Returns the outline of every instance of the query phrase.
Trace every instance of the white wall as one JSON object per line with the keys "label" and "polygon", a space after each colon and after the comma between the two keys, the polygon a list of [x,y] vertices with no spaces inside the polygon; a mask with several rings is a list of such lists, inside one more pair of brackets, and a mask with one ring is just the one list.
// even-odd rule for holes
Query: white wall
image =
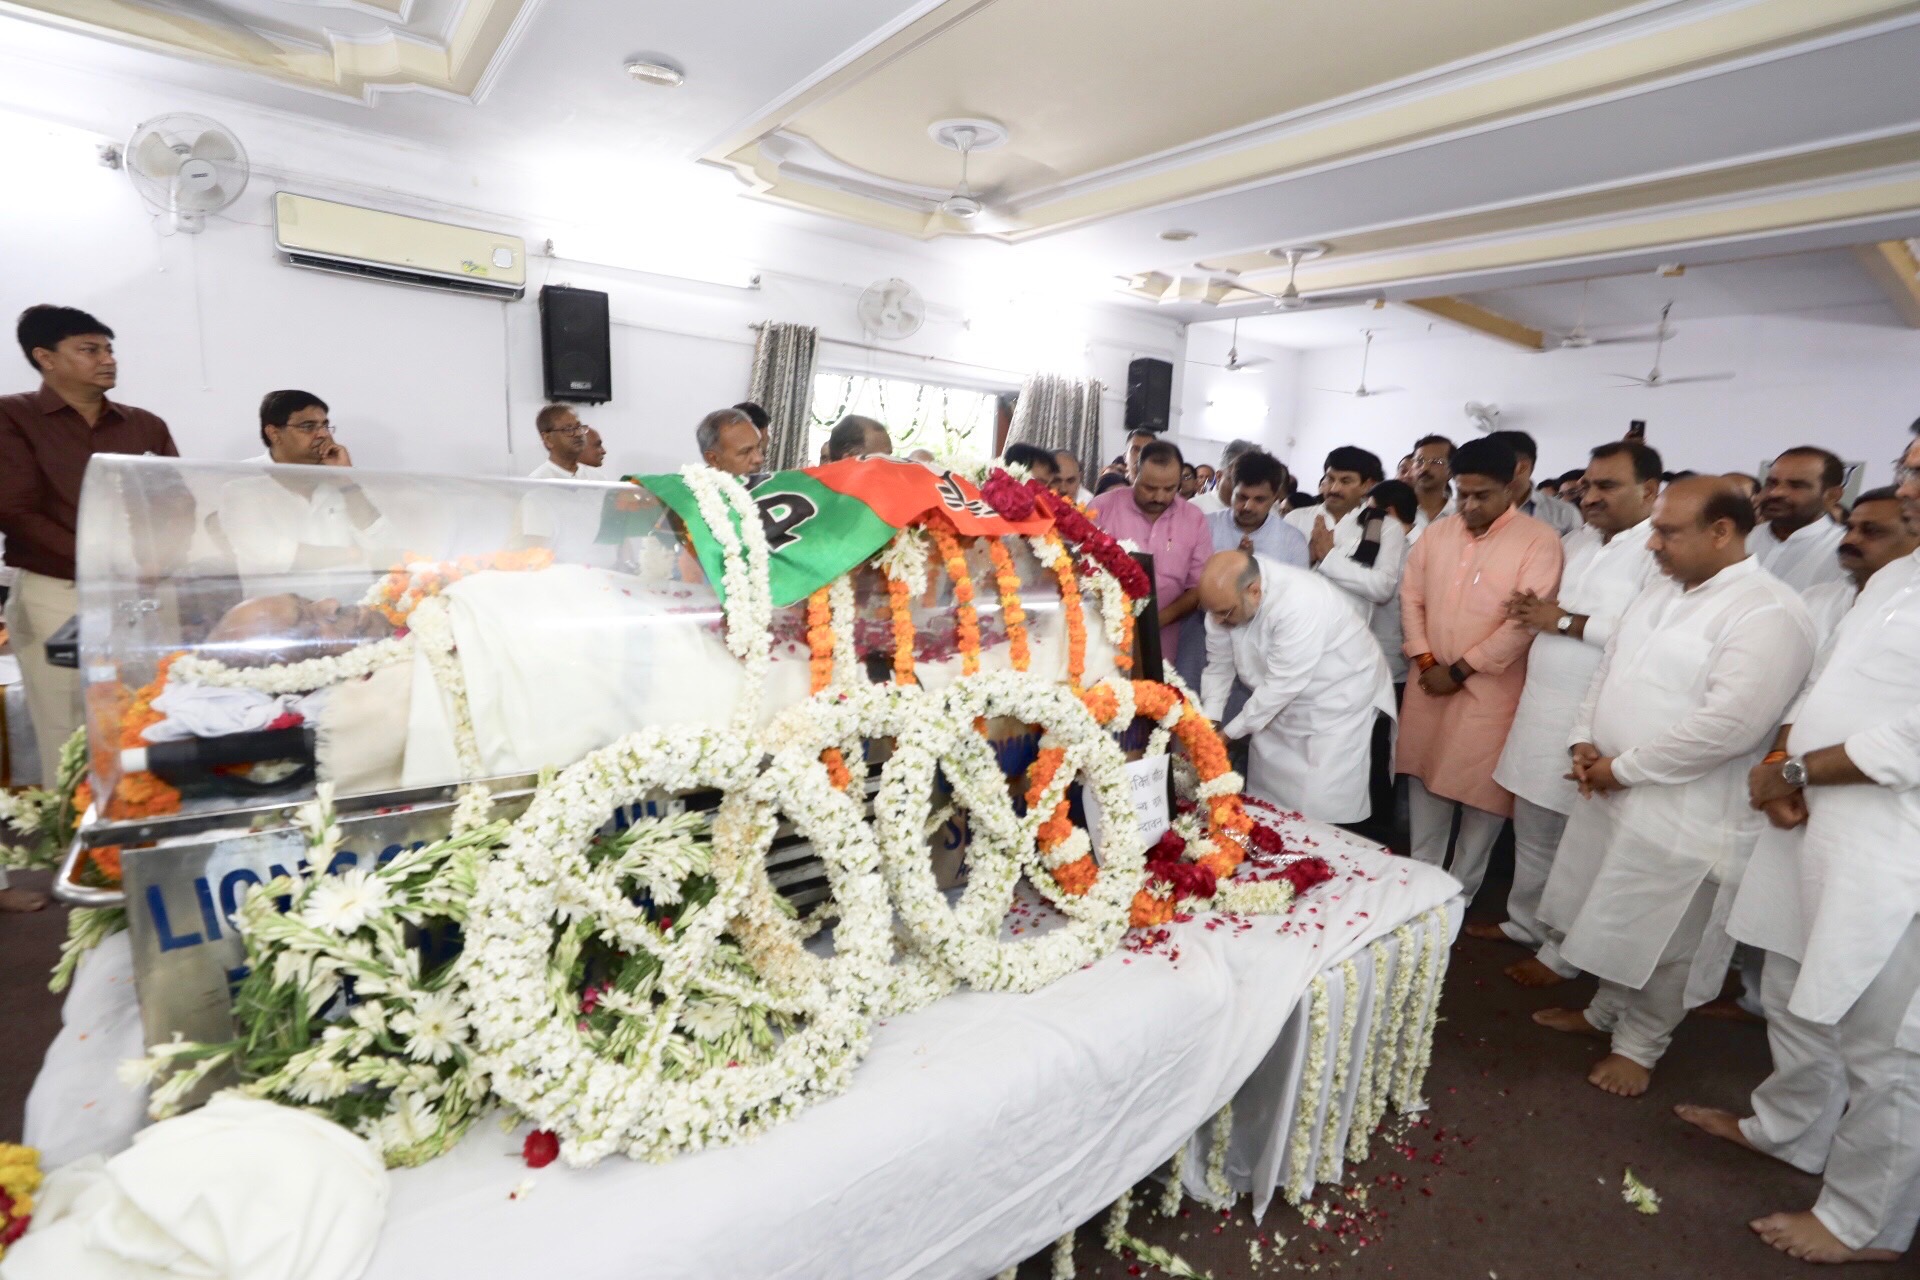
{"label": "white wall", "polygon": [[[306,137],[297,121],[253,118],[234,104],[217,113],[256,147],[256,177],[240,202],[196,235],[173,234],[143,206],[124,174],[97,165],[88,127],[0,109],[0,134],[32,197],[0,200],[0,316],[42,300],[86,307],[117,330],[123,399],[163,415],[185,455],[234,460],[258,452],[256,404],[266,390],[298,386],[327,398],[342,439],[361,466],[477,473],[524,474],[542,458],[531,421],[542,401],[537,288],[547,282],[603,289],[611,294],[614,401],[581,410],[607,441],[610,473],[668,469],[693,459],[692,426],[706,412],[747,395],[755,320],[813,324],[826,339],[863,343],[853,307],[864,285],[896,274],[915,282],[930,303],[924,329],[881,353],[825,342],[821,365],[975,386],[1016,389],[1024,372],[1042,368],[1100,377],[1107,386],[1103,433],[1118,448],[1128,362],[1138,354],[1178,360],[1181,340],[1173,321],[1144,312],[1038,292],[1007,246],[985,245],[965,260],[902,240],[893,248],[844,240],[737,198],[733,188],[686,192],[688,207],[667,230],[684,237],[710,199],[715,223],[763,273],[763,287],[749,291],[543,258],[532,260],[526,299],[508,303],[340,277],[288,267],[275,260],[269,203],[274,189],[288,189],[520,233],[537,248],[553,223],[516,208],[514,191],[498,180],[479,194],[419,156],[367,140],[349,151],[327,130]],[[659,227],[639,221],[598,227],[602,241],[658,242]],[[23,361],[0,390],[25,389],[35,380]],[[326,173],[298,167],[308,154]]]}
{"label": "white wall", "polygon": [[1891,459],[1907,439],[1907,426],[1920,412],[1920,332],[1899,326],[1887,308],[1878,305],[1779,315],[1679,320],[1662,362],[1666,376],[1733,372],[1732,380],[1675,385],[1657,390],[1618,387],[1607,372],[1646,373],[1653,346],[1622,344],[1530,355],[1478,335],[1436,329],[1430,338],[1375,342],[1368,383],[1400,386],[1400,392],[1362,400],[1314,389],[1354,385],[1358,373],[1359,347],[1303,352],[1294,465],[1312,470],[1335,445],[1357,444],[1379,453],[1389,473],[1418,436],[1435,431],[1460,442],[1474,434],[1462,410],[1467,400],[1498,403],[1502,425],[1528,431],[1541,445],[1540,473],[1553,475],[1582,465],[1592,445],[1620,437],[1634,417],[1648,421],[1648,438],[1672,470],[1749,471],[1787,447],[1814,442],[1868,465],[1866,486],[1889,483]]}
{"label": "white wall", "polygon": [[1227,325],[1211,324],[1189,328],[1183,379],[1177,386],[1177,407],[1171,435],[1191,462],[1217,463],[1222,447],[1235,438],[1251,439],[1276,457],[1287,458],[1293,442],[1302,356],[1299,352],[1242,339],[1238,343],[1240,358],[1265,361],[1232,373],[1223,368],[1232,339]]}

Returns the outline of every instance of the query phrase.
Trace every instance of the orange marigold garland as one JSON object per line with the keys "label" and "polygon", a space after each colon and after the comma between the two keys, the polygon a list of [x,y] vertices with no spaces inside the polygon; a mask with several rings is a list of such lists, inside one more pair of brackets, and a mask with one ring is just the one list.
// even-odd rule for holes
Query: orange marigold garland
{"label": "orange marigold garland", "polygon": [[372,608],[397,627],[406,627],[408,615],[421,600],[440,593],[447,586],[475,573],[488,570],[527,572],[544,569],[552,565],[555,556],[550,548],[533,548],[525,550],[500,552],[484,556],[467,556],[440,563],[411,553],[404,555],[402,565],[389,571],[364,597],[362,603]]}
{"label": "orange marigold garland", "polygon": [[[1254,827],[1237,792],[1206,795],[1209,787],[1232,773],[1226,749],[1210,721],[1174,686],[1137,679],[1130,682],[1135,714],[1164,723],[1177,714],[1170,729],[1185,750],[1195,771],[1208,811],[1208,851],[1194,862],[1221,883],[1230,878],[1247,856],[1244,838]],[[1144,887],[1135,896],[1130,911],[1130,924],[1135,927],[1163,924],[1173,918],[1181,892],[1157,892]],[[1114,728],[1120,702],[1111,686],[1097,685],[1081,692],[1083,702],[1098,723]],[[1098,869],[1090,857],[1054,870],[1054,879],[1067,893],[1085,893],[1097,877]],[[1039,758],[1030,777],[1029,804],[1034,803],[1060,764],[1056,759],[1044,772]],[[1048,850],[1047,832],[1053,821],[1066,821],[1062,811],[1041,828],[1040,848]]]}
{"label": "orange marigold garland", "polygon": [[911,588],[908,583],[882,569],[882,575],[889,597],[889,606],[894,642],[894,656],[893,667],[896,684],[907,685],[914,683],[915,662],[914,655],[914,627],[911,612]]}
{"label": "orange marigold garland", "polygon": [[1052,556],[1051,566],[1059,585],[1063,618],[1068,640],[1068,671],[1070,687],[1077,693],[1083,690],[1085,674],[1086,630],[1079,584],[1070,555],[1058,533],[1050,531],[1045,535],[1045,542]]}
{"label": "orange marigold garland", "polygon": [[[822,586],[808,598],[806,618],[809,650],[810,691],[816,694],[827,688],[832,680],[836,635],[832,627],[830,587]],[[830,781],[836,789],[844,791],[851,784],[851,775],[841,750],[836,747],[824,750],[820,757],[828,772]]]}
{"label": "orange marigold garland", "polygon": [[974,586],[964,551],[950,522],[943,518],[928,520],[926,526],[953,586],[956,622],[956,637],[964,675],[976,674],[980,668],[981,639],[975,600]]}
{"label": "orange marigold garland", "polygon": [[994,571],[996,585],[1009,644],[1011,666],[1017,671],[1028,671],[1030,663],[1030,651],[1025,612],[1020,597],[1020,582],[1009,550],[1001,538],[987,538],[986,542]]}

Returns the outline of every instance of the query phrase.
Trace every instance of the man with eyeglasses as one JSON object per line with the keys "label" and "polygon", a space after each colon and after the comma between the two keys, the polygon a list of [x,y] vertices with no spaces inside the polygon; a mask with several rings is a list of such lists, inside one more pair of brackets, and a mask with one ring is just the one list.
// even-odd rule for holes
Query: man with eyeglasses
{"label": "man with eyeglasses", "polygon": [[581,422],[573,409],[567,405],[549,404],[541,409],[536,417],[536,424],[542,444],[547,450],[547,459],[529,474],[529,478],[561,480],[583,478],[579,474],[587,444],[589,428]]}
{"label": "man with eyeglasses", "polygon": [[338,567],[384,569],[391,556],[389,523],[353,478],[323,469],[349,470],[353,464],[349,449],[336,438],[327,403],[309,391],[286,389],[267,392],[259,407],[259,431],[267,450],[247,460],[283,468],[270,473],[236,478],[222,487],[215,511],[207,519],[207,533],[214,544],[230,555],[244,584],[283,574]]}

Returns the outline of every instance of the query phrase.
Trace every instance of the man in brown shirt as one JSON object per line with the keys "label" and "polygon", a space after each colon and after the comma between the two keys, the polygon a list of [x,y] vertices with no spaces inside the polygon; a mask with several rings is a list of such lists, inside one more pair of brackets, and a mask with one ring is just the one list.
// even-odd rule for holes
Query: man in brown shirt
{"label": "man in brown shirt", "polygon": [[17,571],[6,614],[13,650],[19,658],[45,783],[55,779],[61,747],[81,721],[80,672],[47,664],[44,642],[76,612],[74,585],[78,501],[86,465],[95,453],[178,455],[166,424],[154,414],[107,399],[118,378],[110,328],[81,310],[44,304],[30,307],[19,316],[17,336],[24,354],[44,380],[37,391],[0,397],[0,533],[5,535],[5,561]]}

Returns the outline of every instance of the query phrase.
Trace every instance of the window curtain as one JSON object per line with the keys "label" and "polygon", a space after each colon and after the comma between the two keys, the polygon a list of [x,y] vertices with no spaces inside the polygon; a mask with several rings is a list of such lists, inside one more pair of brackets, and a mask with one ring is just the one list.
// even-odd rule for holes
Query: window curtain
{"label": "window curtain", "polygon": [[768,470],[796,469],[810,464],[807,454],[814,373],[817,359],[818,331],[814,328],[795,324],[768,322],[759,326],[748,397],[766,409],[770,417],[767,465]]}
{"label": "window curtain", "polygon": [[1006,443],[1027,443],[1053,451],[1070,450],[1080,462],[1082,476],[1089,480],[1099,473],[1099,433],[1102,384],[1096,379],[1076,379],[1054,374],[1037,374],[1027,377],[1015,407]]}

